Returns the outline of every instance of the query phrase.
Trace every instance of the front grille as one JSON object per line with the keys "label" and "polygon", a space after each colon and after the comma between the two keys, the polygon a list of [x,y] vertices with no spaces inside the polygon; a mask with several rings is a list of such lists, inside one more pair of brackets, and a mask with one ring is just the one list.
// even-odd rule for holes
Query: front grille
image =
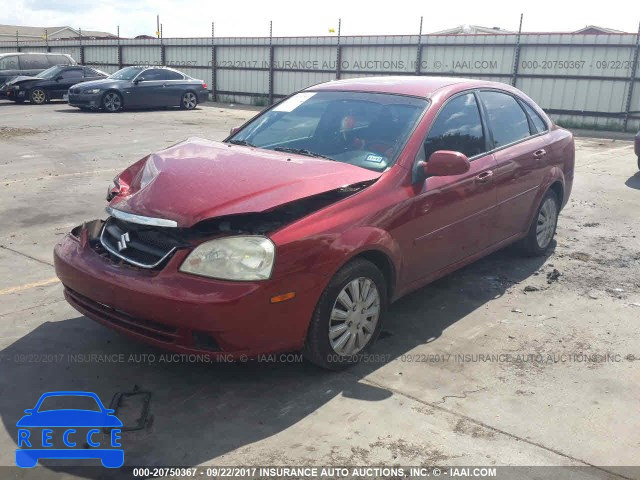
{"label": "front grille", "polygon": [[109,254],[136,266],[149,269],[158,268],[164,265],[177,249],[189,246],[188,244],[173,236],[172,228],[166,228],[142,225],[123,221],[110,217],[105,223],[100,236],[100,243]]}
{"label": "front grille", "polygon": [[126,313],[90,299],[65,286],[65,295],[68,301],[76,308],[82,312],[93,318],[114,326],[119,327],[154,340],[169,343],[175,343],[179,336],[177,328],[149,320],[134,317]]}

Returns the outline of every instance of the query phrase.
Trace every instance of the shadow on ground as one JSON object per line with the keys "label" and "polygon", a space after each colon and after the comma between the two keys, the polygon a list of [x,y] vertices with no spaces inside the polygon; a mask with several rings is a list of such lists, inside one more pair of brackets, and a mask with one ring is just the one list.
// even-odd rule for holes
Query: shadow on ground
{"label": "shadow on ground", "polygon": [[[46,322],[2,351],[2,374],[0,381],[0,414],[5,427],[16,444],[17,436],[16,421],[22,416],[24,408],[32,408],[43,392],[61,390],[82,390],[96,392],[107,406],[115,393],[139,388],[151,392],[150,420],[144,430],[122,434],[126,465],[196,465],[282,432],[311,414],[338,395],[360,400],[366,413],[366,403],[381,401],[391,396],[393,392],[361,383],[361,379],[384,364],[360,364],[343,373],[326,372],[304,362],[229,364],[158,363],[157,359],[163,352],[138,344],[83,317],[76,317],[56,322]],[[530,277],[540,269],[546,258],[523,258],[511,248],[492,255],[409,295],[394,304],[388,313],[383,335],[371,353],[388,354],[394,359],[420,345],[438,340],[446,328],[493,299],[501,296],[509,287]],[[97,467],[82,469],[61,466],[49,459],[33,478],[45,478],[46,474],[73,473],[89,478],[110,478],[120,473],[100,467],[98,461],[83,461]],[[125,362],[82,361],[78,354],[125,354]],[[284,448],[281,458],[272,459],[275,464],[286,464],[287,452]],[[144,362],[144,355],[155,355],[156,362]]]}
{"label": "shadow on ground", "polygon": [[640,172],[637,172],[624,182],[626,186],[631,188],[640,190]]}

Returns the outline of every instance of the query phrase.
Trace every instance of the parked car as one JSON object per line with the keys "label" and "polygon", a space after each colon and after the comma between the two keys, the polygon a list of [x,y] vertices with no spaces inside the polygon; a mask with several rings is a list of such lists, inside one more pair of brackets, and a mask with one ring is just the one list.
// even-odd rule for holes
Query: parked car
{"label": "parked car", "polygon": [[[77,63],[70,55],[57,53],[38,53],[17,52],[13,53],[4,53],[0,54],[0,87],[9,80],[21,75],[28,76],[35,76],[52,66],[59,65],[74,65]],[[0,97],[3,93],[0,89]]]}
{"label": "parked car", "polygon": [[69,105],[85,109],[102,109],[108,112],[117,112],[124,108],[146,108],[176,106],[190,110],[208,99],[208,92],[206,83],[202,80],[194,79],[179,71],[164,67],[139,67],[134,66],[124,68],[113,74],[106,79],[75,85],[69,89]]}
{"label": "parked car", "polygon": [[543,255],[551,248],[559,212],[569,199],[574,175],[574,141],[571,133],[555,125],[533,101],[517,89],[500,83],[444,77],[386,77],[334,81],[310,87],[257,115],[222,142],[193,138],[145,157],[118,175],[109,191],[108,218],[79,225],[55,247],[55,266],[68,302],[87,317],[141,340],[177,352],[208,354],[219,359],[301,350],[311,362],[335,370],[360,359],[377,337],[387,305],[411,291],[516,241],[527,255]]}
{"label": "parked car", "polygon": [[97,80],[106,78],[109,75],[97,69],[90,67],[77,65],[71,66],[60,65],[49,68],[36,76],[19,76],[9,81],[2,87],[8,99],[16,102],[21,103],[27,100],[35,104],[43,104],[53,99],[61,99],[65,97],[70,86],[83,82]]}

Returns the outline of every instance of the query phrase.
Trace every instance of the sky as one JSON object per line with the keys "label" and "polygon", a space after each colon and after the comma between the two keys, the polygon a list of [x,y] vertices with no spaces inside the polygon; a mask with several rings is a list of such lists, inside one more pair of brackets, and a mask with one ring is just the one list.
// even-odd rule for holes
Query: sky
{"label": "sky", "polygon": [[419,28],[420,16],[424,17],[423,34],[466,24],[517,30],[521,13],[524,14],[523,31],[572,31],[591,24],[636,33],[640,19],[640,4],[635,0],[609,0],[605,2],[571,2],[567,0],[538,0],[534,2],[510,2],[491,0],[458,0],[454,3],[399,0],[390,2],[351,0],[324,0],[320,2],[249,0],[221,1],[201,0],[7,0],[0,11],[0,24],[10,24],[36,26],[69,26],[115,33],[119,24],[121,36],[154,35],[156,30],[156,14],[160,15],[164,37],[211,36],[211,21],[215,22],[216,36],[269,36],[269,21],[273,20],[273,36],[330,35],[329,28],[337,28],[338,18],[342,18],[342,35],[416,34]]}

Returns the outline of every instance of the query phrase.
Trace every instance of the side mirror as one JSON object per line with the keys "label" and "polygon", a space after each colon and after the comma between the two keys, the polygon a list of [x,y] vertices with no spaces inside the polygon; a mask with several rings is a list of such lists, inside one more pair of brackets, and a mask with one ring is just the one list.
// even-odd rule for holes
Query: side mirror
{"label": "side mirror", "polygon": [[64,76],[60,75],[56,77],[55,80],[55,81],[59,81],[63,79],[63,77]]}
{"label": "side mirror", "polygon": [[467,157],[463,154],[459,152],[443,150],[439,150],[430,155],[428,162],[423,162],[419,165],[424,177],[431,176],[450,176],[463,174],[470,170],[470,163]]}
{"label": "side mirror", "polygon": [[230,130],[230,135],[233,135],[237,133],[241,128],[240,126],[235,126],[237,127],[232,127]]}
{"label": "side mirror", "polygon": [[137,77],[137,78],[133,80],[133,83],[137,85],[139,83],[145,80],[144,79],[143,77]]}

